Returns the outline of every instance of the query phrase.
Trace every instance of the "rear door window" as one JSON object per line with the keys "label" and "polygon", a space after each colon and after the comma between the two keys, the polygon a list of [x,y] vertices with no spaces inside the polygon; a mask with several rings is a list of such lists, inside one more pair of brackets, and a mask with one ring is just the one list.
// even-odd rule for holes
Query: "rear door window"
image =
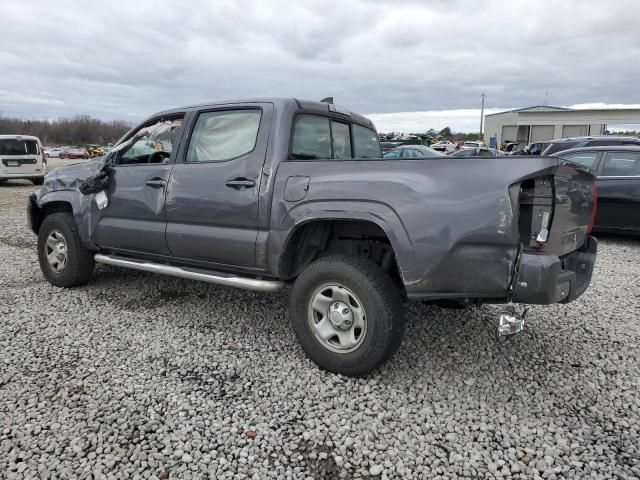
{"label": "rear door window", "polygon": [[299,115],[296,120],[293,137],[291,154],[293,159],[329,159],[332,157],[331,146],[331,139],[329,122],[329,118],[320,116],[310,115]]}
{"label": "rear door window", "polygon": [[593,167],[594,163],[598,156],[598,152],[577,152],[573,153],[569,153],[561,156],[563,159],[579,164],[591,169]]}
{"label": "rear door window", "polygon": [[262,113],[260,109],[240,109],[238,110],[231,110],[204,112],[199,115],[192,133],[187,153],[187,162],[197,163],[206,162],[219,162],[228,160],[248,154],[255,148]]}
{"label": "rear door window", "polygon": [[640,153],[632,152],[609,152],[605,160],[602,176],[640,176]]}
{"label": "rear door window", "polygon": [[38,143],[34,140],[8,139],[0,139],[0,155],[7,156],[13,156],[38,155],[39,153]]}
{"label": "rear door window", "polygon": [[377,133],[373,130],[359,125],[353,124],[352,127],[355,158],[367,159],[372,158],[376,159],[378,158],[382,158],[382,153]]}

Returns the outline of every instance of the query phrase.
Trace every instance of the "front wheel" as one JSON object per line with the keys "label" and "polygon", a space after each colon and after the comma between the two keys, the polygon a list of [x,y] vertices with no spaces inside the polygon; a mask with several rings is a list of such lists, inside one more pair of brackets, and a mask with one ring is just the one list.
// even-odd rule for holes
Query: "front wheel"
{"label": "front wheel", "polygon": [[306,354],[323,369],[349,376],[362,376],[379,367],[396,352],[402,340],[405,324],[399,293],[390,278],[374,263],[365,259],[336,255],[317,260],[307,267],[297,279],[291,292],[290,303],[291,322],[296,335]]}
{"label": "front wheel", "polygon": [[94,267],[93,254],[82,245],[73,216],[67,212],[57,212],[49,215],[43,220],[38,233],[38,256],[40,267],[45,278],[53,285],[61,287],[72,287],[84,284],[91,278]]}

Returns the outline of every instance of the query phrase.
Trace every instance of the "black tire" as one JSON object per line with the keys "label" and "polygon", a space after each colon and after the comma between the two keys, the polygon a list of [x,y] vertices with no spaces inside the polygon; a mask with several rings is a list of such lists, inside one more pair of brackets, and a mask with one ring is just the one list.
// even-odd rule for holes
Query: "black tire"
{"label": "black tire", "polygon": [[[405,322],[398,290],[389,277],[374,263],[366,259],[341,255],[336,255],[323,258],[310,264],[296,280],[291,293],[289,307],[292,326],[305,353],[320,367],[329,371],[349,376],[362,376],[377,368],[390,359],[400,346],[405,331]],[[345,353],[332,351],[317,338],[311,325],[310,303],[318,289],[332,282],[353,292],[364,309],[366,316],[366,332],[360,344],[353,350]]]}
{"label": "black tire", "polygon": [[44,182],[44,177],[38,177],[36,178],[32,178],[31,181],[34,185],[42,185]]}
{"label": "black tire", "polygon": [[[68,212],[57,212],[46,216],[40,227],[38,235],[38,256],[40,267],[45,278],[53,285],[61,287],[73,287],[86,284],[92,276],[94,265],[93,253],[82,245],[73,216]],[[66,264],[58,271],[47,261],[47,240],[53,232],[62,236],[66,247]]]}

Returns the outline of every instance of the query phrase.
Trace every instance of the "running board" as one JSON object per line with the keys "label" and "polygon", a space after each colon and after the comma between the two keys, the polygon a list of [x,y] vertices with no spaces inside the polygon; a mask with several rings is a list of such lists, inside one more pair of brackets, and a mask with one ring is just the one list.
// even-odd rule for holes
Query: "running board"
{"label": "running board", "polygon": [[100,254],[95,254],[94,259],[96,262],[109,265],[168,275],[186,279],[202,281],[210,283],[263,292],[273,292],[279,290],[284,287],[284,282],[276,280],[265,280],[235,276],[232,274],[227,274],[219,272],[213,272],[201,269],[186,267],[180,267],[163,264],[153,263],[147,261]]}

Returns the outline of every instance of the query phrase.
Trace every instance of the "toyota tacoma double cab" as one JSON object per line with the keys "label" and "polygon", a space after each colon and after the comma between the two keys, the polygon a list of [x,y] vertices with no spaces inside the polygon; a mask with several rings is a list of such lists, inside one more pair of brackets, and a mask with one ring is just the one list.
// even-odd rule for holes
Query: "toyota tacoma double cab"
{"label": "toyota tacoma double cab", "polygon": [[363,375],[385,363],[400,346],[405,328],[402,300],[437,301],[457,306],[485,303],[505,304],[497,323],[501,339],[522,330],[523,318],[516,305],[570,302],[583,293],[590,283],[598,243],[590,235],[596,206],[595,177],[580,165],[549,157],[416,158],[384,159],[372,121],[335,104],[287,98],[269,98],[216,103],[173,109],[152,116],[126,134],[106,157],[48,172],[43,187],[29,198],[28,215],[31,227],[38,237],[37,250],[41,270],[50,284],[72,288],[90,281],[95,262],[265,292],[276,291],[291,283],[289,311],[292,327],[306,354],[323,369],[351,376]]}

